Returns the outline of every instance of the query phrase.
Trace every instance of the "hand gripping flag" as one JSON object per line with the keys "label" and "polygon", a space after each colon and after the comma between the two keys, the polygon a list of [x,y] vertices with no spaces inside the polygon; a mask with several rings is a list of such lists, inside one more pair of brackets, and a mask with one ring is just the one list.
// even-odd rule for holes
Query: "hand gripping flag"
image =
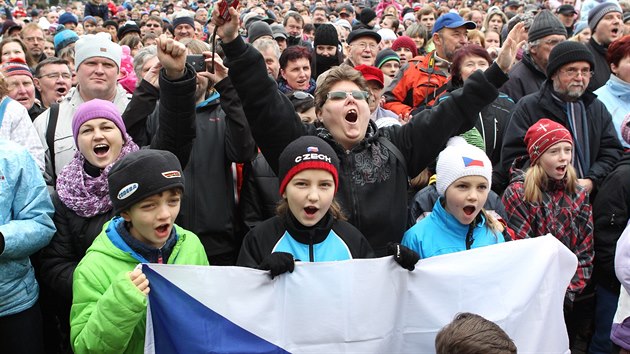
{"label": "hand gripping flag", "polygon": [[143,270],[150,280],[150,288],[145,353],[349,353],[433,353],[436,333],[460,312],[473,312],[493,321],[505,330],[516,343],[519,353],[568,353],[568,342],[563,313],[563,302],[566,289],[577,268],[577,259],[568,249],[551,235],[511,242],[420,260],[413,273],[401,268],[390,257],[374,259],[319,263],[298,263],[294,272],[271,279],[267,272],[239,267],[212,267],[145,264]]}

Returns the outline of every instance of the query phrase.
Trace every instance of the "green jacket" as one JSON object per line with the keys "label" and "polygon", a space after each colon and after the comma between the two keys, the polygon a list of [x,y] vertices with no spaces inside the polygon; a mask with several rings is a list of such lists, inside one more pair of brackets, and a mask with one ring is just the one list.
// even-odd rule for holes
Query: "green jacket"
{"label": "green jacket", "polygon": [[[73,302],[70,317],[72,347],[75,353],[143,353],[144,349],[147,297],[134,286],[128,275],[140,262],[135,253],[129,249],[124,251],[117,245],[126,246],[115,228],[115,224],[122,222],[122,218],[115,218],[104,225],[103,231],[96,238],[75,270],[73,278]],[[204,248],[195,234],[175,225],[178,238],[167,264],[209,265]]]}

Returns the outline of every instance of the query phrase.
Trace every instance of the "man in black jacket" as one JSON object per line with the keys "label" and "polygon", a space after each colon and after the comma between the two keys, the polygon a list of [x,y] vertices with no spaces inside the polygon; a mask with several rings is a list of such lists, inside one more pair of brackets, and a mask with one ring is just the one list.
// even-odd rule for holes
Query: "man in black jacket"
{"label": "man in black jacket", "polygon": [[622,11],[617,3],[608,2],[604,2],[590,10],[588,16],[588,24],[592,32],[592,36],[587,45],[594,57],[594,75],[588,86],[589,90],[594,91],[604,85],[609,78],[611,71],[606,57],[608,46],[614,41],[622,37],[624,27],[622,19]]}
{"label": "man in black jacket", "polygon": [[519,101],[514,109],[504,137],[500,168],[493,174],[493,190],[500,194],[505,188],[509,180],[508,172],[514,160],[519,156],[528,155],[524,141],[525,132],[539,119],[546,118],[556,121],[566,127],[572,134],[574,143],[573,164],[577,171],[580,184],[592,195],[594,189],[612,169],[621,155],[622,149],[613,126],[611,115],[601,101],[587,89],[594,65],[594,58],[585,45],[577,42],[566,41],[557,45],[551,52],[547,69],[548,79],[538,92],[526,96]]}

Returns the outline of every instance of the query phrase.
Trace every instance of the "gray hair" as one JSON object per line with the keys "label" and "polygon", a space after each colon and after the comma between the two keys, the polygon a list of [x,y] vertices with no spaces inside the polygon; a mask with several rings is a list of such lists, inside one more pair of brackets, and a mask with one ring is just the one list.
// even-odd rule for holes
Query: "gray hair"
{"label": "gray hair", "polygon": [[156,45],[151,45],[142,48],[137,52],[133,59],[133,65],[135,74],[137,78],[137,85],[139,85],[142,80],[142,69],[146,62],[150,59],[157,56],[157,49]]}
{"label": "gray hair", "polygon": [[268,49],[272,49],[273,50],[275,54],[277,59],[279,59],[281,52],[278,45],[276,41],[271,39],[265,38],[264,38],[256,40],[253,44],[253,47],[261,53],[267,51]]}

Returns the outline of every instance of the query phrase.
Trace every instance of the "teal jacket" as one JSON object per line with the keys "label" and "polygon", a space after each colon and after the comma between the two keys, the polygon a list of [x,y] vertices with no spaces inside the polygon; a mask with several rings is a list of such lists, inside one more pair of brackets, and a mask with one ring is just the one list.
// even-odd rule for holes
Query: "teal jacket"
{"label": "teal jacket", "polygon": [[38,299],[39,289],[29,257],[31,255],[48,244],[55,232],[55,228],[52,218],[54,210],[50,197],[40,170],[28,151],[21,146],[8,140],[0,139],[0,231],[2,235],[4,247],[0,247],[0,317],[15,314],[31,308]]}
{"label": "teal jacket", "polygon": [[[466,250],[466,237],[469,230],[469,225],[462,224],[441,205],[442,196],[436,202],[431,213],[404,233],[402,244],[417,252],[422,259],[440,255],[462,251]],[[481,221],[477,223],[473,230],[473,242],[470,248],[475,248],[505,242],[504,236],[501,232],[492,230],[486,223],[486,219],[480,214]]]}
{"label": "teal jacket", "polygon": [[[72,347],[75,353],[144,353],[144,346],[147,297],[134,286],[128,275],[143,259],[126,245],[116,230],[116,225],[124,221],[119,216],[104,225],[103,231],[99,234],[75,270],[73,278],[73,300],[70,317]],[[201,243],[195,234],[175,225],[178,238],[167,264],[208,265],[207,256]]]}

